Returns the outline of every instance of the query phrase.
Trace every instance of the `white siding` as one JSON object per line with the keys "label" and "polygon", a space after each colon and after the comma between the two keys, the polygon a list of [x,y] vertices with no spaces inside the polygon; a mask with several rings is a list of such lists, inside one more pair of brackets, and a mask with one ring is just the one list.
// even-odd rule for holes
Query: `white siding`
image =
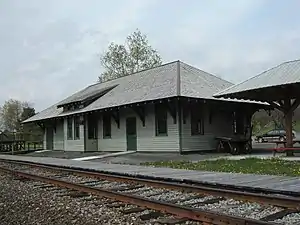
{"label": "white siding", "polygon": [[155,136],[155,122],[154,105],[147,105],[146,108],[145,126],[144,128],[142,122],[138,116],[133,110],[129,109],[124,109],[120,111],[120,128],[118,128],[116,123],[112,117],[111,122],[112,122],[111,133],[111,139],[103,138],[102,117],[99,121],[98,138],[98,147],[99,151],[127,151],[126,130],[126,118],[134,116],[136,117],[137,127],[137,151],[179,151],[179,146],[178,123],[174,124],[173,119],[168,112],[168,136]]}
{"label": "white siding", "polygon": [[190,112],[187,113],[186,118],[186,124],[182,124],[182,147],[183,151],[196,151],[215,150],[217,146],[217,142],[215,141],[215,137],[224,135],[227,136],[232,135],[232,123],[231,119],[227,117],[224,113],[216,111],[213,112],[212,117],[211,124],[209,121],[209,110],[206,105],[203,105],[203,111],[204,131],[204,135],[191,135],[191,121]]}
{"label": "white siding", "polygon": [[[64,146],[64,150],[67,151],[84,151],[84,126],[82,125],[80,125],[80,139],[76,140],[68,140],[67,135],[67,120],[65,117],[64,122],[64,141],[65,139]],[[74,137],[74,119],[73,122],[73,130],[72,128],[73,134],[73,139]]]}
{"label": "white siding", "polygon": [[54,132],[53,143],[54,141],[53,145],[53,149],[56,150],[64,150],[64,125],[63,120],[62,122],[61,120],[56,123],[56,132]]}
{"label": "white siding", "polygon": [[131,110],[127,109],[125,109],[120,111],[120,128],[118,128],[117,124],[113,118],[111,118],[111,138],[103,138],[103,126],[102,115],[100,115],[98,131],[98,150],[101,151],[126,151],[127,147],[126,138],[126,132],[125,115],[131,116],[130,115],[134,115],[135,114],[128,112]]}
{"label": "white siding", "polygon": [[178,123],[174,124],[173,118],[168,111],[167,128],[168,126],[168,136],[156,136],[155,127],[155,116],[154,105],[148,105],[146,109],[145,127],[143,127],[142,122],[138,118],[137,127],[138,138],[137,145],[138,151],[149,151],[166,152],[170,152],[179,151],[179,140]]}

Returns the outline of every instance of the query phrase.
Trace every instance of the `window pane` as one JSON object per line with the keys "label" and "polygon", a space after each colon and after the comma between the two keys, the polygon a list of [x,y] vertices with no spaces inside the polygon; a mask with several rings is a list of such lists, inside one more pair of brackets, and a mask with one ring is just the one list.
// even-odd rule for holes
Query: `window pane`
{"label": "window pane", "polygon": [[88,116],[88,139],[97,139],[98,121],[96,116]]}
{"label": "window pane", "polygon": [[73,133],[72,122],[72,118],[68,118],[67,121],[67,138],[69,139],[73,139]]}
{"label": "window pane", "polygon": [[200,110],[197,108],[192,108],[191,111],[191,134],[194,135],[204,134],[204,129],[202,116]]}
{"label": "window pane", "polygon": [[166,135],[167,133],[168,128],[167,127],[167,108],[162,105],[156,105],[155,107],[155,111],[156,129],[156,135]]}
{"label": "window pane", "polygon": [[104,115],[103,118],[103,137],[111,137],[111,119],[109,115]]}
{"label": "window pane", "polygon": [[80,119],[79,117],[75,117],[74,120],[74,139],[80,139]]}

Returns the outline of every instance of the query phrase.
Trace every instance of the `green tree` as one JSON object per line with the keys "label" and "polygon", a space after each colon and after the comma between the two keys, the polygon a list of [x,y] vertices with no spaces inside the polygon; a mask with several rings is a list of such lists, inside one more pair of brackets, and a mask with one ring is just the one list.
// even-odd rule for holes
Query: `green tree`
{"label": "green tree", "polygon": [[141,33],[141,31],[137,29],[137,30],[127,37],[124,44],[117,44],[113,42],[109,45],[108,50],[100,57],[100,61],[105,71],[99,76],[99,82],[103,82],[114,79],[146,69],[150,69],[151,68],[163,64],[160,56],[156,50],[152,48],[148,41],[147,36]]}
{"label": "green tree", "polygon": [[[26,124],[22,124],[20,132],[20,134],[24,140],[29,141],[39,141],[43,139],[43,133],[41,128],[35,123],[24,123]],[[27,106],[29,107],[24,107],[23,110],[21,117],[21,121],[23,121],[35,115],[35,110],[33,107]]]}
{"label": "green tree", "polygon": [[16,131],[20,131],[22,118],[23,109],[29,107],[29,103],[27,102],[22,102],[18,100],[13,99],[9,99],[11,100],[6,101],[2,107],[1,108],[0,113],[2,124],[3,129],[7,130],[11,132]]}

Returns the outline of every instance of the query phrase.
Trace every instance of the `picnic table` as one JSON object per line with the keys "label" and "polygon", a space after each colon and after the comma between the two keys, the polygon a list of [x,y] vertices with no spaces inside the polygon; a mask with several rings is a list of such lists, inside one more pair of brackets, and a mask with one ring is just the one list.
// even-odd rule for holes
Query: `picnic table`
{"label": "picnic table", "polygon": [[[273,156],[275,156],[277,152],[280,153],[282,153],[286,151],[293,150],[300,150],[300,147],[291,147],[287,148],[286,145],[286,140],[283,141],[279,140],[278,141],[274,141],[270,142],[275,144],[275,147],[270,149],[271,150],[273,150]],[[293,140],[293,145],[297,143],[299,143],[300,145],[300,140]],[[282,147],[279,146],[281,145]]]}

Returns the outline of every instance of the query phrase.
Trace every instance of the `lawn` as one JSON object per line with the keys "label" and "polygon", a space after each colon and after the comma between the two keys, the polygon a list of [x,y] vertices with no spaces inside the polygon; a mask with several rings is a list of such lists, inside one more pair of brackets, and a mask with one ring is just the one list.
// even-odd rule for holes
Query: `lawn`
{"label": "lawn", "polygon": [[273,175],[298,176],[300,176],[300,161],[290,161],[278,159],[268,159],[246,158],[248,159],[235,160],[231,160],[225,159],[201,161],[197,162],[181,161],[171,161],[151,162],[143,163],[143,165],[158,167],[167,167],[179,169],[197,170],[206,171],[228,172],[239,173],[264,174]]}

